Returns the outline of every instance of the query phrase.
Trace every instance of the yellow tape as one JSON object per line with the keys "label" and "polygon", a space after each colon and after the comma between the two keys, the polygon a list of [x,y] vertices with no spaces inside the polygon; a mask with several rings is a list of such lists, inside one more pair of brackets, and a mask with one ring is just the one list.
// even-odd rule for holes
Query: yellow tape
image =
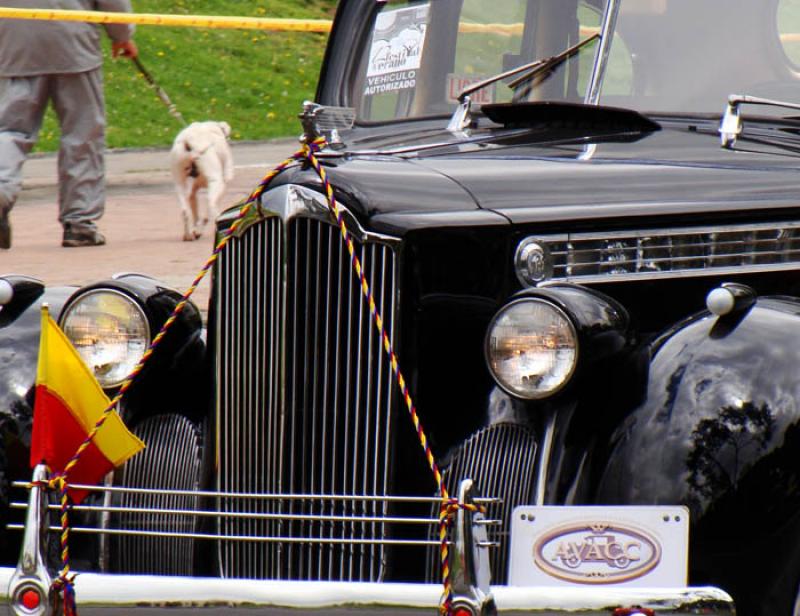
{"label": "yellow tape", "polygon": [[[272,31],[290,31],[327,33],[331,30],[332,22],[328,20],[217,16],[171,15],[140,13],[130,13],[44,9],[28,9],[0,7],[0,18],[19,19],[31,19],[53,21],[74,21],[103,24],[113,23],[186,27],[217,29],[246,29]],[[459,26],[460,33],[488,33],[509,36],[522,34],[523,23],[488,23],[484,24],[461,22]],[[599,31],[599,28],[581,27],[581,36]]]}
{"label": "yellow tape", "polygon": [[27,9],[0,7],[0,18],[21,19],[32,19],[54,21],[74,21],[103,24],[111,23],[124,24],[172,26],[218,29],[242,29],[328,33],[332,23],[328,20],[212,16],[166,15],[139,13],[128,13],[93,11],[54,10],[48,9]]}

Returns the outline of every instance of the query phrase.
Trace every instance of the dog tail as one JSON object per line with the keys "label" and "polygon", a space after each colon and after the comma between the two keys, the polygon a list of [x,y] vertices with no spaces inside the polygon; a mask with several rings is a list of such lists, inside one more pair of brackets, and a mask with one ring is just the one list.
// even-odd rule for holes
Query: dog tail
{"label": "dog tail", "polygon": [[184,148],[189,158],[192,162],[193,166],[195,162],[199,158],[200,154],[196,152],[188,140],[183,142]]}
{"label": "dog tail", "polygon": [[192,161],[198,160],[213,144],[212,140],[192,138],[186,137],[183,142],[184,149],[187,153]]}

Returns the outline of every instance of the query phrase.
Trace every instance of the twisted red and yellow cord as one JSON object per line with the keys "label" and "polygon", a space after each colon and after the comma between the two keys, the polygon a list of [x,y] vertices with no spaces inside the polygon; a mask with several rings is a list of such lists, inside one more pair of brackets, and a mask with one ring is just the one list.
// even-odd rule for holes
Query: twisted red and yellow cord
{"label": "twisted red and yellow cord", "polygon": [[321,180],[328,205],[349,253],[354,272],[376,327],[410,417],[442,500],[439,521],[440,550],[443,591],[440,609],[443,614],[449,614],[452,598],[449,564],[448,529],[455,512],[462,508],[477,511],[481,509],[474,505],[461,503],[449,497],[441,472],[434,457],[392,344],[370,288],[362,265],[356,253],[354,244],[326,173],[315,154],[327,144],[322,137],[304,145],[302,149],[281,163],[263,177],[259,184],[241,204],[238,215],[223,234],[206,263],[175,307],[139,361],[125,380],[93,428],[65,466],[63,473],[52,476],[48,486],[59,491],[61,498],[61,546],[62,570],[54,585],[64,596],[65,609],[74,611],[74,575],[70,577],[69,550],[69,518],[68,477],[70,472],[130,387],[180,314],[203,279],[210,270],[251,209],[275,177],[296,161],[306,159]]}
{"label": "twisted red and yellow cord", "polygon": [[307,145],[306,156],[310,164],[320,178],[329,208],[339,227],[342,238],[347,248],[355,274],[386,352],[390,360],[390,364],[430,469],[432,473],[442,500],[439,522],[440,557],[443,591],[440,607],[441,614],[449,614],[451,610],[452,596],[452,588],[450,579],[448,533],[449,526],[456,511],[463,509],[477,511],[482,509],[474,505],[461,503],[449,496],[440,470],[433,455],[415,405],[412,399],[388,334],[385,330],[382,317],[377,307],[361,263],[355,251],[355,247],[344,220],[343,213],[336,200],[334,190],[328,179],[327,174],[315,154],[325,146],[325,140],[320,138]]}

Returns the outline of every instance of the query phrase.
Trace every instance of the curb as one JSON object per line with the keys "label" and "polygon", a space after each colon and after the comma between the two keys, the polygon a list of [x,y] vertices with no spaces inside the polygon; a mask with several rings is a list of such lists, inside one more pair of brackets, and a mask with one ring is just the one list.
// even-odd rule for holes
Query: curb
{"label": "curb", "polygon": [[[172,177],[168,165],[169,147],[149,147],[145,148],[123,148],[107,150],[105,155],[106,177],[106,187],[139,185],[144,186],[167,186],[172,184]],[[288,137],[273,140],[257,141],[236,141],[230,143],[236,168],[241,167],[263,166],[266,168],[297,150],[297,139]],[[40,152],[30,155],[23,168],[22,190],[26,191],[53,188],[57,186],[57,153]]]}

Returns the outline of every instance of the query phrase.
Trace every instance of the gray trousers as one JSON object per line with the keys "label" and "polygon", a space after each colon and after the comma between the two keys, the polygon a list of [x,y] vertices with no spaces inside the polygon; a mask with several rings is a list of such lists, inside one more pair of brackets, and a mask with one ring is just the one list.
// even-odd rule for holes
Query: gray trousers
{"label": "gray trousers", "polygon": [[102,69],[82,73],[0,78],[0,209],[11,209],[21,191],[23,163],[37,139],[48,102],[52,101],[61,129],[61,137],[58,159],[59,203],[59,223],[85,229],[92,229],[104,212],[105,200],[104,152],[105,148],[105,114],[103,92]]}

